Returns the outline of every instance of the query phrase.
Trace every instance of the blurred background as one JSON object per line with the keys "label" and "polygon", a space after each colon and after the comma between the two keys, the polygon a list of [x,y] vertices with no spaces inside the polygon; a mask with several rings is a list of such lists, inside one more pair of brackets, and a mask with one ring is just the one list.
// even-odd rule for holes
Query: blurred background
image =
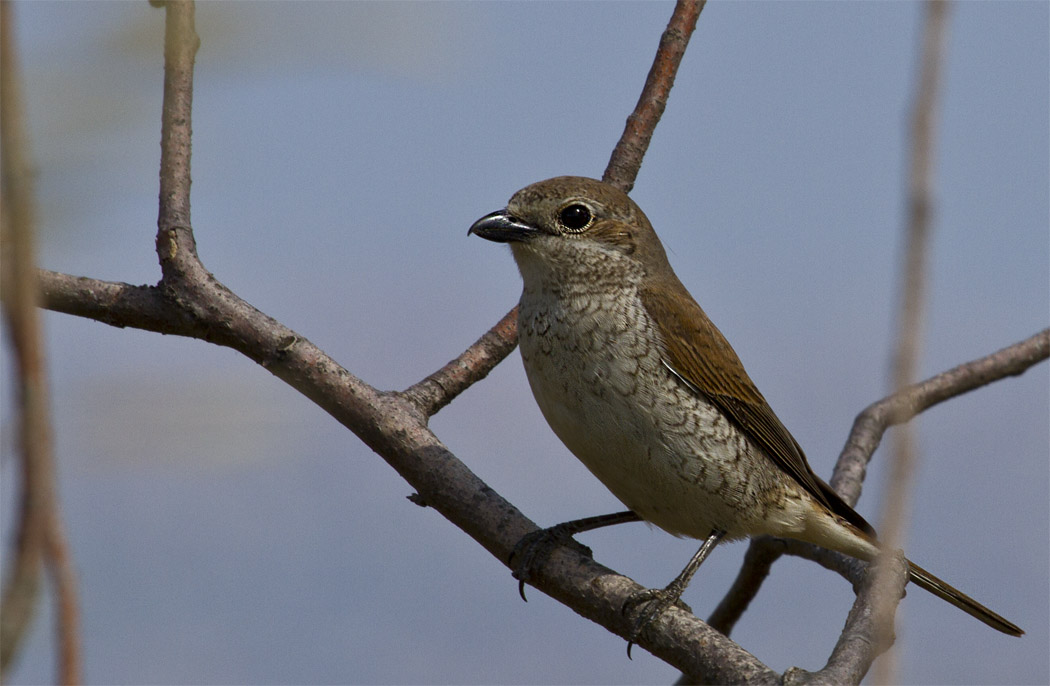
{"label": "blurred background", "polygon": [[[404,499],[413,490],[351,433],[262,369],[227,348],[46,314],[62,508],[80,577],[86,674],[91,683],[671,683],[677,672],[640,649],[628,662],[623,641],[532,589],[524,605],[508,570],[443,518]],[[466,235],[468,226],[529,182],[560,174],[600,176],[641,89],[671,3],[448,3],[201,3],[194,103],[193,223],[204,264],[239,295],[313,341],[358,376],[380,388],[403,389],[461,352],[516,302],[521,284],[507,249]],[[679,276],[734,345],[756,382],[826,479],[857,412],[886,394],[904,206],[907,132],[923,7],[912,3],[750,3],[712,3],[704,11],[632,195],[659,231]],[[922,372],[923,378],[1033,335],[1050,316],[1048,214],[1048,4],[960,3],[952,9],[936,159],[937,194]],[[1002,636],[926,593],[912,589],[898,611],[897,647],[903,683],[1047,683],[1050,557],[1048,365],[935,407],[919,420],[921,452],[907,549],[910,557],[1028,630],[1022,640]],[[38,187],[42,267],[109,280],[154,284],[164,13],[145,3],[32,2],[15,6]],[[477,474],[541,525],[623,508],[552,436],[532,400],[516,353],[432,420],[438,436]],[[732,637],[775,670],[822,667],[854,597],[847,582],[809,562],[783,558]],[[635,523],[581,536],[599,561],[649,586],[662,586],[678,573],[697,545]],[[51,604],[43,604],[9,683],[40,683],[54,680]],[[705,618],[731,584],[746,545],[721,547],[683,598]],[[3,359],[3,553],[9,555],[16,486],[10,352]],[[878,452],[858,509],[876,523],[886,464]]]}

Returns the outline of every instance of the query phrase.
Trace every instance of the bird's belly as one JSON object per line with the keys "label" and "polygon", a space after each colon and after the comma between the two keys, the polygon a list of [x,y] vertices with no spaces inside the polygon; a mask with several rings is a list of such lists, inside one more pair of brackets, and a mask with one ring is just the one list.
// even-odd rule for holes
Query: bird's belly
{"label": "bird's belly", "polygon": [[663,365],[652,326],[642,312],[624,308],[611,314],[573,313],[571,326],[563,326],[567,317],[549,310],[537,312],[522,306],[519,324],[521,352],[529,382],[542,413],[560,439],[617,498],[640,516],[672,534],[703,538],[716,529],[726,531],[730,539],[757,533],[768,514],[777,482],[767,458],[757,453],[744,436],[712,404],[686,388]]}

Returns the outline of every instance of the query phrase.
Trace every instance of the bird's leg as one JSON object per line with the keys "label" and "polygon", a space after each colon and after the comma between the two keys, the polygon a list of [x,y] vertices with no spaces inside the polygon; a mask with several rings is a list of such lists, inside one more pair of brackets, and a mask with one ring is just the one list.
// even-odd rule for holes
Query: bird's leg
{"label": "bird's leg", "polygon": [[680,603],[681,596],[699,567],[725,535],[725,531],[713,530],[679,575],[663,589],[649,589],[635,594],[626,600],[622,609],[625,614],[637,605],[646,604],[635,620],[628,641],[627,651],[630,658],[631,649],[643,629],[672,605]]}
{"label": "bird's leg", "polygon": [[525,593],[525,585],[532,575],[532,570],[540,560],[544,559],[559,545],[570,545],[589,557],[593,555],[591,550],[571,538],[575,534],[628,522],[641,521],[640,517],[632,511],[625,511],[616,513],[589,517],[561,523],[551,527],[534,531],[522,537],[515,547],[508,559],[508,563],[514,563],[513,576],[519,580],[519,592],[523,600],[527,600]]}

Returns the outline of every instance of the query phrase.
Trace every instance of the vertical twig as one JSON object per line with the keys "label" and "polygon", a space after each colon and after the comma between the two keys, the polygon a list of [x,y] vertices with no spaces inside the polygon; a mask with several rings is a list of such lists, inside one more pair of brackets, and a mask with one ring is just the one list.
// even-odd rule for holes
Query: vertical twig
{"label": "vertical twig", "polygon": [[58,508],[58,498],[53,496],[52,505],[49,509],[49,523],[46,540],[46,555],[56,597],[59,683],[67,685],[82,683],[80,624],[77,579],[70,550],[61,521]]}
{"label": "vertical twig", "polygon": [[57,597],[57,623],[59,650],[59,682],[69,684],[80,682],[78,619],[75,578],[61,524],[56,496],[44,344],[38,305],[39,296],[35,264],[33,184],[14,45],[11,3],[0,3],[0,143],[2,147],[3,202],[0,237],[3,249],[3,309],[15,353],[20,412],[19,423],[23,484],[17,548],[3,593],[3,614],[0,629],[0,672],[6,673],[31,621],[37,597],[41,565],[46,561],[54,578]]}
{"label": "vertical twig", "polygon": [[[900,292],[900,307],[896,346],[892,363],[893,391],[900,391],[914,382],[921,348],[923,312],[926,298],[926,269],[933,199],[933,170],[934,138],[940,77],[945,49],[948,7],[948,0],[930,0],[926,5],[919,76],[912,115],[908,211]],[[880,521],[880,532],[883,545],[889,552],[903,545],[916,455],[914,424],[899,427],[893,434],[888,486]],[[875,683],[891,683],[895,681],[896,667],[893,651],[889,651],[876,666]],[[892,581],[880,573],[877,583],[888,584]]]}
{"label": "vertical twig", "polygon": [[192,0],[169,0],[163,4],[165,9],[164,79],[162,113],[161,152],[157,250],[164,280],[179,278],[187,268],[187,261],[197,263],[190,213],[192,118],[193,83],[195,56],[200,42],[195,30],[195,6]]}

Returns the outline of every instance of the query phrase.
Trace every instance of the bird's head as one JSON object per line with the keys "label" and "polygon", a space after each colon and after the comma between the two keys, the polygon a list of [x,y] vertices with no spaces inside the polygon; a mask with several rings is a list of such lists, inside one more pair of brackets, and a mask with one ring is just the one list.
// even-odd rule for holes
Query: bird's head
{"label": "bird's head", "polygon": [[591,272],[600,266],[625,265],[643,275],[668,267],[665,252],[648,219],[642,211],[625,193],[611,185],[585,177],[561,176],[529,185],[513,195],[505,208],[481,218],[471,226],[469,232],[492,241],[510,243],[515,259],[527,281],[534,267],[543,272],[551,270],[563,275],[581,268]]}

